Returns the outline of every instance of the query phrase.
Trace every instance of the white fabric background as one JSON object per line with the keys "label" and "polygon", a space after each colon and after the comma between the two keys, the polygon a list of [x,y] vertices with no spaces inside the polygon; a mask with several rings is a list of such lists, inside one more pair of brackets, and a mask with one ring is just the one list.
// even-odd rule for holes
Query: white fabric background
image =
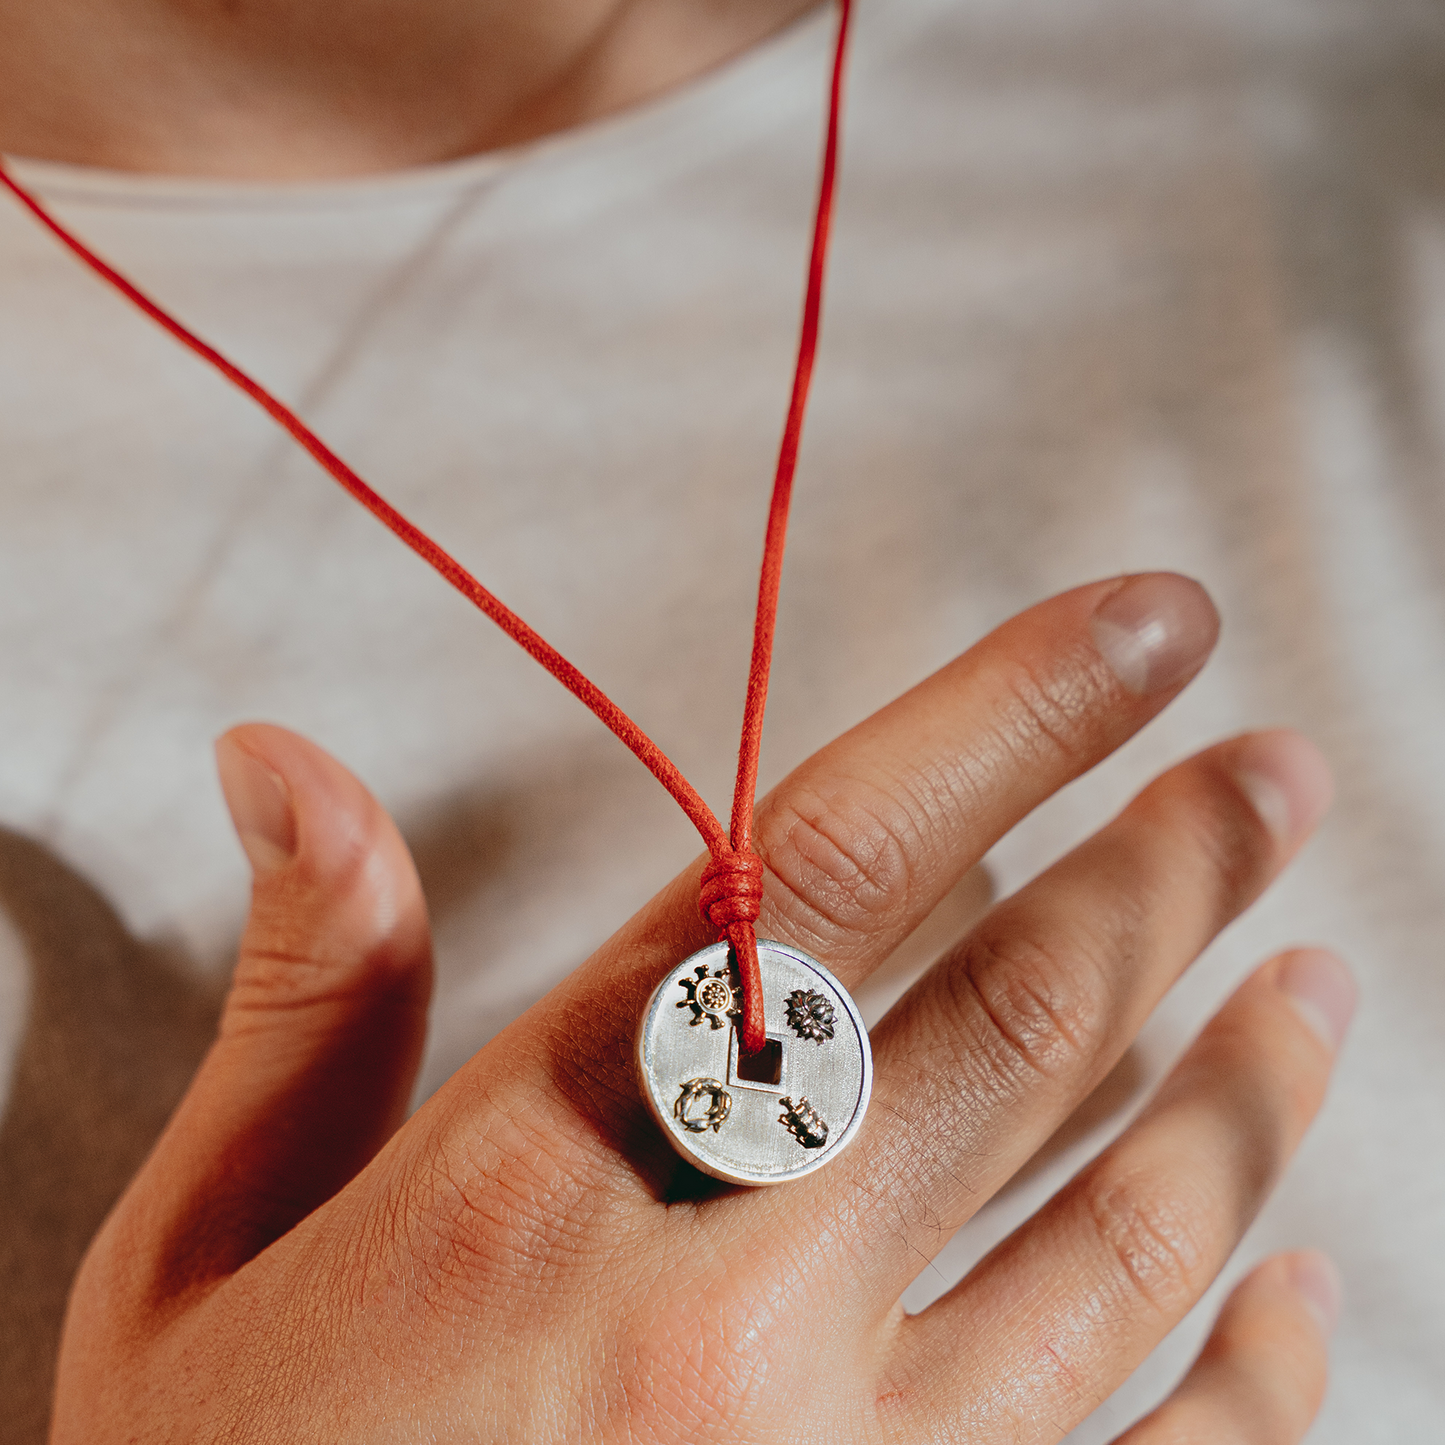
{"label": "white fabric background", "polygon": [[[1297,866],[1173,991],[1085,1128],[948,1243],[908,1296],[920,1308],[1099,1147],[1242,974],[1280,944],[1314,938],[1342,948],[1360,974],[1364,1001],[1325,1113],[1223,1283],[1278,1246],[1323,1245],[1343,1266],[1348,1299],[1317,1443],[1434,1439],[1445,1419],[1442,1098],[1445,642],[1445,501],[1445,11],[1423,0],[876,1],[864,5],[854,58],[835,267],[784,592],[764,783],[1036,598],[1126,569],[1179,568],[1209,585],[1226,623],[1217,660],[1163,720],[1005,839],[988,864],[1005,892],[1101,821],[1158,767],[1231,730],[1286,723],[1311,732],[1337,767],[1340,802]],[[698,849],[677,808],[577,704],[348,500],[244,401],[82,272],[16,208],[0,207],[0,1076],[10,1081],[0,1140],[0,1386],[15,1405],[0,1437],[41,1439],[47,1365],[67,1269],[195,1061],[244,906],[245,872],[213,779],[209,740],[236,720],[263,717],[304,731],[356,768],[404,824],[437,914],[439,990],[425,1089],[557,981]],[[635,714],[715,804],[728,798],[767,485],[786,393],[815,171],[827,25],[820,16],[667,101],[524,151],[367,182],[282,188],[162,181],[24,164],[19,172],[121,268],[302,409],[340,452]],[[1161,1393],[1199,1342],[1218,1291],[1071,1440],[1106,1441]]]}

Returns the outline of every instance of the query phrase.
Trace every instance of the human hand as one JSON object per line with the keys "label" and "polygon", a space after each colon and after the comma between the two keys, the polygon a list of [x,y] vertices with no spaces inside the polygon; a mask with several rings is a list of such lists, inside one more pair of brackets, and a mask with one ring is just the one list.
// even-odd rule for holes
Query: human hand
{"label": "human hand", "polygon": [[[1122,1381],[1214,1279],[1319,1105],[1354,995],[1342,964],[1314,950],[1271,960],[1240,988],[1125,1134],[941,1300],[913,1318],[897,1302],[921,1264],[1013,1175],[1118,1059],[1172,981],[1289,860],[1328,803],[1329,777],[1312,745],[1287,732],[1235,738],[1171,768],[1096,835],[989,913],[874,1029],[875,1092],[867,1121],[848,1152],[800,1182],[752,1192],[721,1187],[678,1160],[647,1113],[633,1076],[632,1036],[656,979],[710,939],[696,908],[698,864],[671,883],[580,970],[487,1045],[403,1125],[422,1040],[431,973],[425,906],[403,842],[379,806],[337,763],[295,735],[255,724],[229,733],[218,748],[223,784],[256,874],[251,912],[218,1040],[152,1155],[97,1237],[75,1284],[60,1359],[53,1442],[609,1441],[659,1445],[1056,1440]],[[769,868],[759,935],[799,944],[856,987],[1014,822],[1138,731],[1203,664],[1217,630],[1212,606],[1192,582],[1156,575],[1082,587],[1031,609],[804,764],[759,805],[755,840]],[[1327,1264],[1308,1253],[1269,1261],[1233,1295],[1200,1362],[1169,1402],[1124,1437],[1129,1445],[1298,1441],[1319,1402],[1333,1286]]]}

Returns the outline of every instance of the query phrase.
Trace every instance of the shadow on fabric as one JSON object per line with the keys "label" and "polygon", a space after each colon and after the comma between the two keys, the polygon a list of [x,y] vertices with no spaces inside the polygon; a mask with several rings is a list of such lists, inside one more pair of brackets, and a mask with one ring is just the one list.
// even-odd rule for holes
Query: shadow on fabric
{"label": "shadow on fabric", "polygon": [[0,1425],[2,1445],[42,1445],[46,1437],[60,1329],[70,1282],[90,1239],[146,1154],[186,1086],[214,1033],[220,998],[217,987],[201,981],[165,948],[137,941],[94,888],[41,844],[0,827],[0,906],[21,938],[31,969],[28,1017],[0,1130]]}

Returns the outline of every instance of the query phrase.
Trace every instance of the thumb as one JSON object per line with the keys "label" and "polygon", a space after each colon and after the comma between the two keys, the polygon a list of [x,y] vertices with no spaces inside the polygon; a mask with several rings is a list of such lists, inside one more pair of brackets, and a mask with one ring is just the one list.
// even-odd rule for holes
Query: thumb
{"label": "thumb", "polygon": [[422,1048],[431,977],[429,930],[420,886],[405,844],[384,810],[342,765],[299,736],[278,727],[251,723],[228,732],[216,745],[222,787],[254,874],[251,909],[217,1040],[120,1211],[125,1256],[160,1270],[145,1286],[170,1296],[239,1268],[336,1192],[367,1163],[403,1119]]}

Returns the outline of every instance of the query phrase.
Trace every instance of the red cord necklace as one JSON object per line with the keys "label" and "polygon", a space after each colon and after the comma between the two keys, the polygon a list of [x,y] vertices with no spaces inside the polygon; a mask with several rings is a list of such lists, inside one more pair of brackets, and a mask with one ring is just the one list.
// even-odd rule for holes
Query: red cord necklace
{"label": "red cord necklace", "polygon": [[[760,1183],[808,1172],[852,1137],[866,1107],[871,1071],[866,1035],[851,1001],[821,965],[792,949],[765,943],[763,953],[791,982],[802,984],[786,1000],[788,1020],[795,1038],[821,1044],[834,1040],[840,1012],[861,1032],[862,1068],[845,1068],[848,1079],[857,1074],[859,1100],[848,1124],[831,1132],[815,1101],[780,1094],[789,1076],[800,1072],[779,1059],[781,1036],[767,1034],[763,968],[754,926],[761,908],[763,863],[752,849],[752,827],[760,750],[789,507],[817,345],[836,179],[844,65],[853,0],[838,0],[838,22],[832,61],[827,120],[799,343],[790,401],[776,467],[763,551],[750,666],[729,832],[661,748],[590,680],[444,550],[368,485],[285,404],[159,305],[73,234],[0,163],[0,182],[83,263],[268,412],[331,476],[584,703],[648,768],[696,826],[712,856],[702,872],[700,905],[721,941],[678,966],[662,983],[645,1016],[638,1049],[645,1084],[656,1071],[646,1032],[669,988],[682,983],[694,1025],[708,1022],[702,1037],[733,1021],[727,1075],[731,1087],[777,1095],[784,1107],[782,1134],[810,1154],[804,1167],[765,1168],[745,1149],[740,1162],[698,1154],[701,1134],[721,1135],[725,1121],[734,1119],[727,1136],[740,1136],[730,1090],[718,1079],[700,1075],[682,1082],[679,1096],[663,1109],[677,1081],[665,1079],[647,1098],[680,1150],[707,1171],[738,1182]],[[814,1082],[813,1093],[839,1093]],[[796,964],[819,975],[799,975]],[[736,986],[727,965],[737,966]]]}

